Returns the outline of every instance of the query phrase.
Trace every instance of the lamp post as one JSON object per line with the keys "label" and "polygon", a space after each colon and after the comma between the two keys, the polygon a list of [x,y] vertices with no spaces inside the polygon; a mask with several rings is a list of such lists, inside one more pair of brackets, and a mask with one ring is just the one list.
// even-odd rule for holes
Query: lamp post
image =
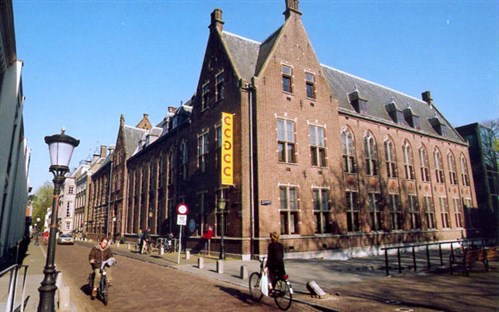
{"label": "lamp post", "polygon": [[220,246],[219,259],[224,260],[225,258],[224,238],[224,212],[226,204],[226,200],[222,197],[218,199],[218,206],[221,216],[220,221],[221,219],[221,237]]}
{"label": "lamp post", "polygon": [[39,287],[40,299],[38,307],[38,311],[49,312],[55,311],[55,294],[57,287],[55,284],[55,275],[56,271],[54,262],[55,258],[56,236],[57,228],[57,220],[59,201],[59,197],[62,186],[65,180],[65,174],[70,171],[68,166],[74,149],[79,145],[79,141],[70,136],[64,135],[64,128],[60,134],[45,137],[45,141],[49,147],[51,165],[49,171],[53,173],[54,177],[53,181],[54,187],[51,220],[47,253],[46,264],[44,270],[44,279]]}

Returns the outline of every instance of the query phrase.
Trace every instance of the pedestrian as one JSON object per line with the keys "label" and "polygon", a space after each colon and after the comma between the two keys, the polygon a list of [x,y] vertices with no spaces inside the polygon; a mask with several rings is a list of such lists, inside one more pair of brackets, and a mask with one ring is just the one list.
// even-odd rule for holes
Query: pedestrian
{"label": "pedestrian", "polygon": [[213,236],[213,230],[212,226],[208,226],[207,230],[203,233],[202,237],[204,240],[204,245],[207,256],[208,255],[210,254],[211,246],[211,239]]}
{"label": "pedestrian", "polygon": [[[101,237],[99,244],[93,247],[90,252],[88,258],[93,271],[93,275],[92,292],[91,297],[95,298],[97,294],[97,289],[96,285],[100,282],[101,277],[100,268],[102,263],[113,257],[113,254],[108,244],[108,239],[105,237]],[[111,282],[112,278],[110,268],[106,271],[108,286],[111,286]]]}
{"label": "pedestrian", "polygon": [[137,245],[136,245],[138,248],[140,254],[142,250],[142,243],[143,233],[141,229],[140,228],[137,236]]}
{"label": "pedestrian", "polygon": [[150,242],[151,236],[151,232],[150,228],[146,228],[148,229],[143,233],[141,244],[140,252],[142,255],[145,251],[145,249]]}
{"label": "pedestrian", "polygon": [[39,245],[39,229],[35,227],[34,236],[34,245],[37,246]]}
{"label": "pedestrian", "polygon": [[285,275],[284,254],[284,249],[283,245],[279,241],[280,237],[278,233],[274,231],[274,232],[270,233],[270,237],[271,241],[268,246],[268,257],[266,265],[269,281],[269,290],[275,278]]}

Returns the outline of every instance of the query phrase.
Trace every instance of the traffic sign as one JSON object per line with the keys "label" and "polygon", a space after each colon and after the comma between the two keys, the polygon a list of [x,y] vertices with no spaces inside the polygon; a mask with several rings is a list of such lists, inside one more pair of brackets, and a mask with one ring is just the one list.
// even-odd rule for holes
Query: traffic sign
{"label": "traffic sign", "polygon": [[188,208],[186,204],[179,204],[177,207],[177,213],[181,215],[186,215],[188,211]]}
{"label": "traffic sign", "polygon": [[177,215],[177,225],[184,225],[184,227],[187,223],[187,215],[179,215],[181,214]]}

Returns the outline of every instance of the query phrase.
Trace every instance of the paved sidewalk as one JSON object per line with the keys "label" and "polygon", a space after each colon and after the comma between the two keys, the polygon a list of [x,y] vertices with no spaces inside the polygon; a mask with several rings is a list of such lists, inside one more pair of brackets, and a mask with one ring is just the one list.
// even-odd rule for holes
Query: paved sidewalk
{"label": "paved sidewalk", "polygon": [[[490,272],[485,272],[482,263],[476,263],[470,277],[457,274],[452,275],[436,261],[438,265],[431,271],[420,270],[412,272],[412,259],[402,260],[404,269],[401,275],[392,267],[390,276],[386,276],[383,256],[345,260],[295,259],[286,260],[286,268],[295,292],[294,299],[305,302],[321,311],[471,311],[499,311],[499,262],[491,262]],[[163,266],[171,267],[192,274],[200,275],[237,285],[244,293],[248,287],[248,279],[241,279],[241,267],[244,266],[249,274],[259,269],[258,261],[245,261],[228,258],[223,263],[223,274],[217,272],[217,257],[203,257],[204,268],[198,268],[199,255],[191,255],[190,259],[186,259],[186,255],[182,253],[178,264],[178,253],[142,255],[135,251],[134,246],[125,244],[120,246],[112,245],[112,251],[119,255]],[[26,311],[36,311],[39,298],[38,288],[43,278],[43,268],[45,264],[44,248],[30,244],[24,264],[29,265],[26,293],[30,297]],[[306,282],[314,280],[329,295],[324,299],[312,298],[306,288]],[[87,311],[84,307],[80,307],[72,304],[72,311]],[[422,259],[417,262],[418,268],[423,268],[427,262]],[[76,244],[90,246],[96,243],[76,241]],[[64,274],[61,281],[64,283]]]}

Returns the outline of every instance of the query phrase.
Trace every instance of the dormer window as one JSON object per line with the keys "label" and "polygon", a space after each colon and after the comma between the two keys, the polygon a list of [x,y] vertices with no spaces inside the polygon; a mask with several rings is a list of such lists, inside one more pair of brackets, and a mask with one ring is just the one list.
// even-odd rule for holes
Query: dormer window
{"label": "dormer window", "polygon": [[224,97],[224,73],[222,70],[220,73],[216,75],[215,80],[215,86],[216,94],[215,92],[216,101],[222,100]]}
{"label": "dormer window", "polygon": [[403,113],[406,122],[413,128],[418,129],[420,129],[420,123],[419,116],[415,115],[411,108],[409,107],[404,110],[404,115]]}
{"label": "dormer window", "polygon": [[292,76],[293,74],[292,67],[286,65],[282,65],[282,77],[283,87],[283,91],[286,92],[292,93]]}
{"label": "dormer window", "polygon": [[404,120],[405,120],[403,112],[399,109],[393,100],[389,104],[385,105],[385,107],[388,113],[394,122],[398,123],[399,124],[404,124]]}
{"label": "dormer window", "polygon": [[443,136],[447,136],[447,130],[446,126],[438,117],[434,117],[434,118],[429,119],[429,121],[433,128],[439,135]]}
{"label": "dormer window", "polygon": [[306,90],[307,98],[315,99],[316,97],[316,96],[315,75],[311,73],[306,72],[305,74],[306,86]]}
{"label": "dormer window", "polygon": [[360,97],[359,91],[356,89],[348,95],[349,100],[355,111],[361,114],[367,115],[367,100]]}
{"label": "dormer window", "polygon": [[206,82],[202,87],[202,105],[201,109],[204,110],[208,108],[208,105],[210,98],[209,82]]}

